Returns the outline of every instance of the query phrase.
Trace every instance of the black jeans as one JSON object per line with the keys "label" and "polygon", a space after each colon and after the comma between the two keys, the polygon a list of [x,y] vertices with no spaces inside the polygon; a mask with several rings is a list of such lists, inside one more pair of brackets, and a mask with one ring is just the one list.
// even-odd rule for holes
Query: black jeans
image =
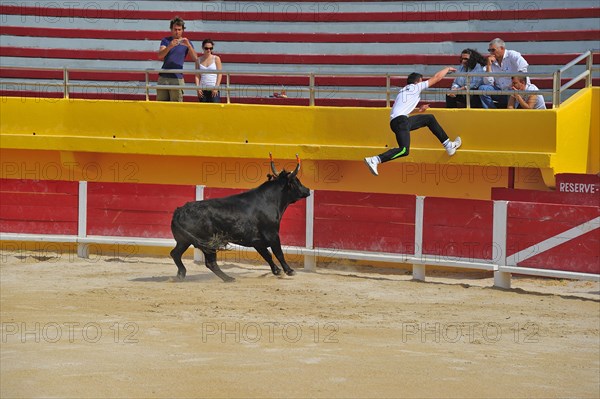
{"label": "black jeans", "polygon": [[418,129],[427,126],[430,130],[438,139],[443,144],[448,138],[448,136],[432,114],[418,114],[409,117],[402,115],[395,118],[390,121],[390,127],[395,134],[399,147],[391,149],[379,155],[381,162],[387,162],[397,158],[409,155],[410,143],[410,131]]}

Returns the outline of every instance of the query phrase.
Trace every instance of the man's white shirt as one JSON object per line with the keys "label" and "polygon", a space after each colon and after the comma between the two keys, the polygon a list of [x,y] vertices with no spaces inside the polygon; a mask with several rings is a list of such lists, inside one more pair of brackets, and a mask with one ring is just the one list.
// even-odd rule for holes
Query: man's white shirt
{"label": "man's white shirt", "polygon": [[[520,72],[525,73],[527,72],[528,64],[519,52],[512,50],[505,50],[505,52],[501,67],[497,60],[491,64],[491,73],[513,73]],[[502,90],[510,90],[512,86],[512,81],[510,76],[506,77],[484,77],[484,84],[492,85],[497,87]]]}
{"label": "man's white shirt", "polygon": [[[532,94],[532,95],[536,95],[536,102],[533,107],[533,109],[546,109],[544,97],[541,95],[536,94]],[[525,88],[526,91],[539,91],[539,89],[536,85],[532,84],[527,84]],[[523,95],[523,100],[527,103],[529,100],[530,95]],[[515,101],[515,108],[516,108],[520,107],[520,103],[517,101]]]}
{"label": "man's white shirt", "polygon": [[415,84],[410,84],[402,88],[396,98],[390,114],[390,120],[402,115],[408,116],[416,107],[420,100],[421,91],[428,88],[428,81],[423,81]]}

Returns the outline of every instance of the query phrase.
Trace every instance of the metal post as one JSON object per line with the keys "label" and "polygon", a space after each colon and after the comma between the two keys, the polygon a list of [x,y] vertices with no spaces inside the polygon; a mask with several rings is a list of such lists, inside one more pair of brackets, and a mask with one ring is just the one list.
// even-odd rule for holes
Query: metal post
{"label": "metal post", "polygon": [[[424,204],[425,196],[416,196],[415,221],[415,244],[414,257],[422,259],[423,237]],[[412,269],[413,276],[413,280],[421,281],[425,281],[425,265],[421,264],[413,264]]]}
{"label": "metal post", "polygon": [[502,271],[502,266],[506,266],[507,250],[507,215],[508,201],[494,201],[493,208],[493,236],[492,240],[493,250],[498,252],[493,254],[493,259],[498,261],[497,262],[499,270],[494,272],[494,286],[501,288],[510,289],[511,287],[511,273]]}
{"label": "metal post", "polygon": [[65,66],[63,69],[63,82],[64,86],[63,91],[63,97],[66,99],[70,98],[69,97],[69,88],[68,90],[69,83],[69,79],[68,70]]}
{"label": "metal post", "polygon": [[[78,239],[87,237],[87,181],[79,181],[78,200]],[[89,258],[89,244],[85,243],[77,242],[77,253],[78,257],[83,258]]]}
{"label": "metal post", "polygon": [[[306,200],[306,211],[305,244],[305,249],[314,249],[314,197],[315,193],[314,190],[310,190],[310,196]],[[304,267],[305,271],[315,272],[316,268],[316,256],[313,254],[309,255],[307,253],[304,257]]]}
{"label": "metal post", "polygon": [[586,70],[588,71],[588,75],[586,77],[586,87],[591,87],[592,85],[592,75],[593,59],[593,55],[590,51],[588,55],[586,58]]}
{"label": "metal post", "polygon": [[315,77],[313,73],[310,73],[309,78],[309,106],[314,106],[315,104]]}
{"label": "metal post", "polygon": [[149,101],[149,72],[147,71],[145,71],[145,93],[146,101]]}
{"label": "metal post", "polygon": [[555,109],[559,108],[560,104],[560,95],[561,85],[560,70],[558,70],[554,72],[553,77],[553,108]]}
{"label": "metal post", "polygon": [[390,99],[391,92],[390,94],[391,88],[391,77],[389,73],[387,74],[386,75],[386,107],[390,107],[391,97]]}
{"label": "metal post", "polygon": [[467,89],[466,98],[466,108],[469,109],[470,107],[470,77],[467,73],[466,80],[466,91]]}
{"label": "metal post", "polygon": [[230,101],[230,74],[228,73],[226,73],[226,103],[228,104],[232,103]]}

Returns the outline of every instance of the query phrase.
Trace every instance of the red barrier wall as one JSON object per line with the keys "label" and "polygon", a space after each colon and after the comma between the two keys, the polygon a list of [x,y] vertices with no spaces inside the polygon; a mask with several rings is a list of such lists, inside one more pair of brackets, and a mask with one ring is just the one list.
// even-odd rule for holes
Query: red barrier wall
{"label": "red barrier wall", "polygon": [[33,233],[75,235],[78,229],[78,182],[28,180],[0,179],[0,231],[18,233]]}
{"label": "red barrier wall", "polygon": [[[527,249],[533,247],[521,256],[522,261],[518,261],[518,266],[535,268],[600,274],[600,232],[598,228],[546,251],[541,252],[539,243],[557,236],[564,236],[567,231],[600,216],[600,208],[596,207],[532,203],[509,202],[508,207],[507,234],[507,255],[510,256]],[[530,255],[535,255],[527,259],[523,258]]]}
{"label": "red barrier wall", "polygon": [[172,238],[170,224],[173,211],[179,206],[195,199],[195,186],[120,183],[101,183],[89,182],[88,187],[88,212],[87,231],[88,235],[99,235],[152,238]]}
{"label": "red barrier wall", "polygon": [[424,205],[423,236],[423,254],[472,259],[490,259],[493,255],[492,247],[493,223],[493,201],[472,200],[426,197]]}
{"label": "red barrier wall", "polygon": [[415,207],[415,196],[409,195],[379,194],[329,191],[315,191],[314,247],[396,253],[414,253]]}
{"label": "red barrier wall", "polygon": [[[508,201],[506,252],[510,266],[600,274],[600,227],[589,222],[600,217],[600,207],[596,206],[533,203]],[[416,197],[412,195],[380,194],[328,191],[315,191],[314,196],[313,244],[315,248],[325,248],[415,255]],[[175,208],[195,199],[195,186],[89,182],[87,189],[87,235],[138,237],[143,238],[171,238],[170,221]],[[423,204],[423,254],[457,258],[466,263],[479,259],[492,259],[494,246],[503,243],[493,243],[494,201],[426,197]],[[78,225],[78,182],[1,179],[0,184],[0,231],[14,233],[77,235]],[[281,241],[284,245],[304,247],[306,230],[306,203],[301,201],[288,207],[281,224]],[[245,190],[204,188],[204,198],[209,199],[235,194]]]}

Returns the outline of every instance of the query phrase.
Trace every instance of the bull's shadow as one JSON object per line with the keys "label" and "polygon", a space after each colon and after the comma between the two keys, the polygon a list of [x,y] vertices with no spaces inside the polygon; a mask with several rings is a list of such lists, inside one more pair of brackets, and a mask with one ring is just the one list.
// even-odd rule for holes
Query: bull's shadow
{"label": "bull's shadow", "polygon": [[128,281],[137,282],[153,282],[158,283],[173,282],[177,283],[188,282],[213,282],[220,281],[219,278],[211,274],[204,273],[200,273],[195,275],[187,275],[185,280],[181,279],[171,276],[162,276],[142,277],[131,279]]}
{"label": "bull's shadow", "polygon": [[[200,273],[191,275],[188,274],[184,280],[173,276],[163,276],[141,277],[131,279],[128,281],[137,282],[147,282],[164,283],[173,282],[177,283],[186,282],[194,282],[211,283],[220,281],[219,277],[214,274],[202,272],[202,269],[205,269],[204,265],[198,265],[201,271]],[[240,269],[238,265],[233,264],[229,265],[225,263],[223,266],[224,269],[231,268],[236,268],[235,277],[243,277],[252,278],[250,275],[257,271],[263,271],[259,268],[251,269]],[[264,273],[253,278],[262,278],[270,275],[271,273],[265,270]]]}

